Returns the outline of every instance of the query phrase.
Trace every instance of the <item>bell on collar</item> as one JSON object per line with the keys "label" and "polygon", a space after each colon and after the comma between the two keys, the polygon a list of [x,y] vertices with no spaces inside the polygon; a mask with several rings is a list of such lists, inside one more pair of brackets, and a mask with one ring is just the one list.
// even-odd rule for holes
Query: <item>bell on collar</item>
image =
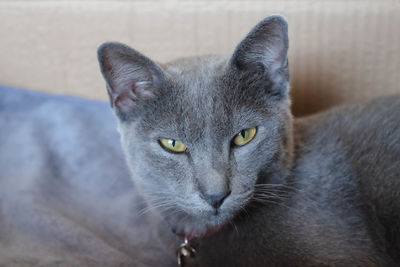
{"label": "bell on collar", "polygon": [[184,267],[186,263],[194,258],[196,254],[196,250],[191,246],[187,238],[185,237],[184,241],[182,244],[181,243],[177,249],[177,258],[178,266],[180,267]]}

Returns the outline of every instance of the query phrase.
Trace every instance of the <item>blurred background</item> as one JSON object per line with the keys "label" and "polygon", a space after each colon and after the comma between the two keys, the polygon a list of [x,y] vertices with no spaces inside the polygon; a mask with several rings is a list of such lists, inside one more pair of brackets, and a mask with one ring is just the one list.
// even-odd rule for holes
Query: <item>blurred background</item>
{"label": "blurred background", "polygon": [[294,113],[298,115],[310,114],[344,102],[353,102],[387,94],[400,93],[400,0],[299,0],[295,1],[283,0],[244,0],[164,0],[85,0],[77,1],[55,0],[0,0],[0,84],[48,92],[69,94],[94,99],[107,100],[105,85],[99,71],[96,56],[97,45],[105,41],[119,41],[127,44],[158,62],[165,62],[179,57],[206,54],[229,54],[257,22],[270,14],[282,14],[287,18],[289,25],[290,51],[289,59]]}

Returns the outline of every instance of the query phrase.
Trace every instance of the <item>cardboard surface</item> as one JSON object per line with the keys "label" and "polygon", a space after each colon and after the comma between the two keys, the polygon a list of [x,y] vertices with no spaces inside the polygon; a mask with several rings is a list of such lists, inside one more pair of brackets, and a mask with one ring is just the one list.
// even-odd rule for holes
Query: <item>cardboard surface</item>
{"label": "cardboard surface", "polygon": [[286,0],[264,1],[193,0],[111,1],[90,0],[84,1],[36,1],[0,0],[0,83],[50,92],[63,93],[98,99],[107,99],[105,87],[97,65],[96,48],[101,42],[111,40],[124,42],[155,60],[163,63],[177,57],[215,53],[227,54],[232,52],[235,46],[258,21],[271,14],[282,14],[287,18],[289,25],[291,82],[295,113],[299,115],[308,114],[340,103],[357,101],[384,94],[400,93],[400,0],[352,1],[305,0],[293,1]]}

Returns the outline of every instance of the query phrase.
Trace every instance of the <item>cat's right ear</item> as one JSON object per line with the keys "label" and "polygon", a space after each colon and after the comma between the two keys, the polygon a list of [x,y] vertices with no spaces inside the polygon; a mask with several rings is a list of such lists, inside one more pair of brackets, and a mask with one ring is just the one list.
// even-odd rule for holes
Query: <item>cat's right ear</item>
{"label": "cat's right ear", "polygon": [[123,44],[114,42],[108,42],[100,45],[97,52],[100,69],[105,80],[109,97],[110,103],[119,118],[124,121],[129,119],[134,118],[135,113],[143,101],[150,99],[156,96],[163,82],[163,73],[160,67],[148,58],[138,52]]}
{"label": "cat's right ear", "polygon": [[230,61],[231,68],[237,73],[239,78],[241,76],[245,85],[256,82],[267,87],[263,89],[271,95],[285,96],[287,92],[287,85],[289,77],[288,60],[288,28],[286,20],[282,16],[274,15],[263,20],[257,25],[253,29],[240,43],[235,50]]}

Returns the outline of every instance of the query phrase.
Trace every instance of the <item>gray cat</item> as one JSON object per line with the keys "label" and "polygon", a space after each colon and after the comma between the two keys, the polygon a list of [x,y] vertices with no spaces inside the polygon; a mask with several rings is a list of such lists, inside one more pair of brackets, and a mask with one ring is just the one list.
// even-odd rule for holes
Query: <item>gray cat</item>
{"label": "gray cat", "polygon": [[[157,64],[131,48],[118,43],[106,43],[100,46],[98,54],[101,70],[106,82],[111,105],[118,119],[116,124],[105,103],[1,88],[0,109],[0,169],[0,265],[81,266],[177,266],[175,251],[184,237],[195,251],[195,258],[181,257],[186,266],[400,266],[400,97],[386,97],[363,104],[342,107],[306,118],[293,120],[290,111],[289,89],[287,24],[281,16],[271,16],[260,22],[237,47],[231,57],[205,57],[181,59],[167,64]],[[122,150],[119,143],[116,126],[121,137]]]}

